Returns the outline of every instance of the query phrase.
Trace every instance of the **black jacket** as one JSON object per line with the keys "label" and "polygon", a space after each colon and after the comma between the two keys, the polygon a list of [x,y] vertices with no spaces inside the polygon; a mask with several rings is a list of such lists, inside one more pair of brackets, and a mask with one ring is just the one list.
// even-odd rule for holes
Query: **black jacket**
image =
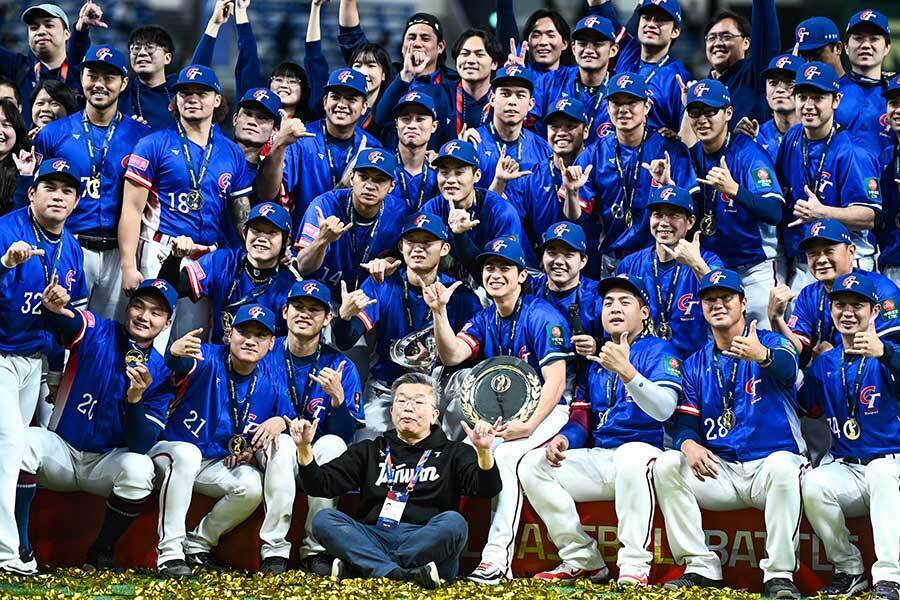
{"label": "black jacket", "polygon": [[412,524],[424,524],[441,512],[458,509],[460,496],[493,497],[501,491],[502,483],[496,464],[489,470],[479,468],[475,449],[467,444],[448,440],[440,428],[435,426],[428,437],[417,444],[410,445],[400,440],[394,429],[377,438],[352,444],[341,456],[320,467],[315,461],[298,469],[304,491],[311,496],[329,498],[357,489],[361,492],[357,518],[365,523],[375,524],[387,493],[387,487],[384,475],[385,445],[389,443],[394,471],[394,490],[404,491],[423,452],[431,448],[432,454],[426,462],[403,515],[402,522]]}

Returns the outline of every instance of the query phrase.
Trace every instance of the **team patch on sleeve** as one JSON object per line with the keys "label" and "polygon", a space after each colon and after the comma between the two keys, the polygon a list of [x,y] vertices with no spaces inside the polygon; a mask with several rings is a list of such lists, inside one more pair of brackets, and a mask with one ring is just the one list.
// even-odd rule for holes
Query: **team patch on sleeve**
{"label": "team patch on sleeve", "polygon": [[562,326],[557,325],[548,325],[547,328],[548,344],[552,346],[561,347],[565,345],[564,335]]}
{"label": "team patch on sleeve", "polygon": [[769,188],[773,186],[774,177],[769,169],[764,167],[758,167],[753,172],[753,180],[755,185],[759,188]]}
{"label": "team patch on sleeve", "polygon": [[865,183],[864,187],[866,191],[867,199],[879,199],[881,195],[879,187],[879,182],[877,178],[870,177],[865,179]]}
{"label": "team patch on sleeve", "polygon": [[149,165],[149,161],[146,159],[135,154],[131,154],[129,157],[127,166],[134,168],[138,170],[143,171],[147,169]]}
{"label": "team patch on sleeve", "polygon": [[896,302],[893,298],[888,298],[879,303],[878,307],[880,316],[882,321],[887,321],[896,319],[898,316],[898,310]]}
{"label": "team patch on sleeve", "polygon": [[676,357],[672,356],[665,356],[665,370],[667,374],[678,377],[682,377],[682,364],[681,360]]}

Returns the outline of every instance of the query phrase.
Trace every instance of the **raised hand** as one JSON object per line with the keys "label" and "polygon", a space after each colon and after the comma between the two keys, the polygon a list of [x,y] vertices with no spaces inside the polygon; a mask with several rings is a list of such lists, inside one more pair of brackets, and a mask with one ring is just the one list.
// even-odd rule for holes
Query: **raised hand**
{"label": "raised hand", "polygon": [[361,288],[349,293],[346,282],[341,280],[341,305],[339,309],[339,316],[344,320],[349,320],[358,314],[367,307],[377,302],[377,299],[370,299]]}
{"label": "raised hand", "polygon": [[718,165],[710,169],[705,178],[697,178],[698,182],[713,187],[718,191],[732,197],[736,196],[739,189],[739,185],[734,179],[728,167],[724,156],[722,156]]}
{"label": "raised hand", "polygon": [[577,354],[581,356],[588,357],[594,355],[597,349],[597,343],[595,338],[587,334],[580,334],[578,335],[573,335],[570,339]]}
{"label": "raised hand", "polygon": [[81,32],[85,26],[89,27],[108,28],[108,24],[103,21],[103,12],[99,5],[95,3],[91,0],[87,0],[80,10],[78,20],[76,23],[76,29]]}
{"label": "raised hand", "polygon": [[233,6],[231,0],[217,0],[209,20],[209,23],[216,26],[220,26],[227,22],[231,15]]}
{"label": "raised hand", "polygon": [[665,245],[661,245],[662,250],[668,257],[688,266],[693,269],[700,265],[704,262],[701,254],[700,239],[701,231],[696,231],[691,242],[683,238],[676,243],[674,247],[670,247]]}
{"label": "raised hand", "polygon": [[548,463],[554,467],[559,467],[566,458],[565,452],[568,448],[569,445],[568,438],[562,435],[556,435],[547,445],[545,448],[545,456]]}
{"label": "raised hand", "polygon": [[14,268],[19,265],[24,263],[33,257],[46,255],[43,249],[33,247],[29,244],[21,240],[15,242],[7,249],[2,258],[3,265],[10,269]]}
{"label": "raised hand", "polygon": [[461,234],[471,230],[481,223],[478,219],[472,220],[467,209],[459,209],[454,206],[452,202],[448,200],[449,205],[448,224],[449,229],[455,234]]}
{"label": "raised hand", "polygon": [[172,242],[171,246],[172,250],[172,254],[178,257],[186,257],[192,255],[194,251],[195,245],[191,237],[187,236],[177,236]]}
{"label": "raised hand", "polygon": [[768,356],[768,350],[760,341],[757,332],[757,321],[753,320],[750,325],[747,336],[734,336],[730,349],[723,352],[726,356],[760,363],[765,361]]}
{"label": "raised hand", "polygon": [[563,188],[568,192],[577,193],[586,184],[593,169],[592,163],[583,168],[577,165],[565,167],[560,158],[557,167],[561,171],[563,178]]}
{"label": "raised hand", "polygon": [[884,353],[884,345],[877,333],[875,326],[875,313],[869,319],[868,328],[864,331],[855,333],[852,346],[844,350],[849,354],[859,355],[872,358],[880,358]]}
{"label": "raised hand", "polygon": [[788,305],[797,295],[790,287],[782,283],[780,283],[770,290],[769,294],[768,309],[768,314],[770,321],[784,316]]}
{"label": "raised hand", "polygon": [[696,83],[696,80],[689,80],[688,82],[684,82],[680,75],[676,73],[675,77],[680,90],[682,106],[686,108],[687,104],[687,96],[689,88]]}
{"label": "raised hand", "polygon": [[304,419],[296,419],[290,423],[290,434],[293,440],[298,447],[303,446],[307,447],[311,445],[315,436],[316,430],[320,420],[318,418],[311,422]]}
{"label": "raised hand", "polygon": [[529,46],[527,41],[523,41],[520,48],[517,48],[516,42],[514,38],[509,38],[509,48],[510,48],[507,60],[504,66],[517,65],[524,67],[526,66],[526,57]]}
{"label": "raised hand", "polygon": [[468,125],[463,125],[463,127],[459,134],[458,139],[465,141],[472,144],[476,146],[482,143],[481,137],[479,132],[474,128],[469,128]]}
{"label": "raised hand", "polygon": [[502,419],[499,416],[493,425],[483,420],[478,420],[474,427],[470,427],[466,421],[462,420],[460,423],[464,432],[473,445],[476,449],[489,450],[491,449],[496,438],[496,428],[499,427]]}
{"label": "raised hand", "polygon": [[143,281],[143,276],[136,267],[130,266],[132,267],[122,268],[122,289],[125,294],[129,296],[132,294]]}
{"label": "raised hand", "polygon": [[21,149],[18,153],[12,153],[11,156],[18,172],[22,176],[32,176],[37,166],[36,154],[33,146],[30,150]]}
{"label": "raised hand", "polygon": [[153,379],[149,370],[145,364],[139,364],[133,367],[130,366],[126,367],[126,375],[129,381],[129,387],[126,394],[126,399],[129,404],[135,404],[140,401],[144,393],[152,383]]}
{"label": "raised hand", "polygon": [[352,222],[345,225],[337,216],[333,216],[325,217],[320,207],[316,205],[315,210],[319,228],[317,239],[321,239],[329,244],[340,238],[340,236],[352,227]]}
{"label": "raised hand", "polygon": [[301,138],[310,137],[315,137],[315,135],[307,130],[303,121],[298,118],[283,118],[281,125],[274,137],[273,144],[281,147],[290,145]]}
{"label": "raised hand", "polygon": [[462,285],[462,281],[456,281],[448,287],[438,280],[427,286],[420,276],[417,275],[418,283],[422,290],[424,300],[433,313],[442,310],[448,305],[453,293],[458,287]]}
{"label": "raised hand", "polygon": [[610,341],[606,342],[601,348],[597,356],[587,356],[588,360],[599,363],[604,368],[617,374],[621,378],[630,380],[631,371],[634,369],[630,362],[630,343],[628,339],[628,332],[623,332],[620,337],[618,343]]}
{"label": "raised hand", "polygon": [[268,419],[259,425],[253,433],[251,440],[251,445],[255,451],[266,450],[271,443],[277,450],[279,442],[278,439],[280,434],[285,430],[285,423],[284,419],[278,416],[273,416]]}
{"label": "raised hand", "polygon": [[795,203],[793,211],[793,215],[798,218],[788,224],[788,227],[795,227],[819,219],[825,218],[824,210],[824,206],[819,199],[808,186],[804,185],[804,190],[807,196],[807,199],[798,199]]}
{"label": "raised hand", "polygon": [[204,360],[201,348],[202,341],[199,336],[203,332],[203,328],[198,328],[189,332],[181,338],[172,343],[170,350],[171,354],[176,357],[192,358],[196,360]]}
{"label": "raised hand", "polygon": [[746,135],[754,140],[759,132],[759,122],[755,119],[751,119],[748,117],[743,117],[739,122],[735,128],[736,132]]}
{"label": "raised hand", "polygon": [[501,155],[495,171],[495,178],[505,183],[531,174],[532,170],[520,170],[520,165],[513,157],[505,154],[506,150],[505,146],[501,146]]}
{"label": "raised hand", "polygon": [[342,382],[342,374],[347,360],[342,360],[336,370],[329,367],[324,368],[319,374],[310,373],[309,378],[319,384],[324,392],[330,396],[332,403],[332,407],[336,408],[344,403],[344,392]]}
{"label": "raised hand", "polygon": [[401,78],[404,82],[410,82],[415,78],[421,75],[427,66],[427,55],[422,50],[408,50],[404,56],[402,69],[400,74]]}
{"label": "raised hand", "polygon": [[359,265],[368,272],[376,283],[381,284],[387,276],[391,276],[402,264],[402,260],[391,258],[377,258]]}
{"label": "raised hand", "polygon": [[643,162],[642,167],[647,170],[655,181],[661,185],[675,185],[671,177],[671,163],[669,153],[665,150],[664,158],[651,160],[650,163]]}
{"label": "raised hand", "polygon": [[69,292],[63,286],[59,285],[59,279],[57,274],[54,274],[51,282],[47,285],[42,294],[41,300],[44,307],[51,312],[70,318],[74,318],[75,314],[71,310],[66,308],[71,299]]}

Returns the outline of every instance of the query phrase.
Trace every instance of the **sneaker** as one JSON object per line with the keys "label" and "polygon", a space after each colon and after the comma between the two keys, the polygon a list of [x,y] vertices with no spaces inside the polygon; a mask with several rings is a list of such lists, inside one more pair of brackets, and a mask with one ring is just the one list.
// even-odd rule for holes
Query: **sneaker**
{"label": "sneaker", "polygon": [[900,600],[900,584],[890,581],[877,581],[874,586],[874,592],[873,597],[877,599],[894,600]]}
{"label": "sneaker", "polygon": [[778,599],[799,599],[802,597],[799,591],[795,585],[790,579],[782,578],[774,578],[764,582],[764,591],[763,596]]}
{"label": "sneaker", "polygon": [[19,557],[21,562],[25,567],[25,568],[34,572],[34,574],[39,574],[38,566],[35,555],[33,549],[23,550],[20,547]]}
{"label": "sneaker", "polygon": [[845,573],[839,573],[835,572],[832,577],[830,583],[820,590],[820,594],[824,596],[852,596],[869,588],[869,582],[864,574],[853,575]]}
{"label": "sneaker", "polygon": [[3,564],[0,568],[0,572],[10,575],[30,577],[40,576],[39,570],[38,572],[36,561],[32,559],[27,563],[23,562],[20,558],[16,558]]}
{"label": "sneaker", "polygon": [[339,558],[334,558],[331,568],[330,572],[330,576],[335,578],[341,579],[345,578],[345,566],[343,561]]}
{"label": "sneaker", "polygon": [[416,584],[425,589],[433,590],[438,588],[441,584],[441,580],[435,562],[432,561],[426,564],[407,571],[407,580]]}
{"label": "sneaker", "polygon": [[663,585],[663,589],[670,590],[676,590],[684,588],[696,587],[705,588],[723,588],[723,581],[709,578],[695,573],[684,573],[680,578],[667,582]]}
{"label": "sneaker", "polygon": [[192,570],[185,560],[181,559],[173,559],[158,565],[157,570],[158,577],[163,578],[182,578],[192,576]]}
{"label": "sneaker", "polygon": [[115,562],[112,549],[97,549],[93,547],[89,549],[83,568],[90,570],[116,570],[117,566]]}
{"label": "sneaker", "polygon": [[620,570],[620,574],[615,585],[621,589],[634,586],[643,586],[648,584],[648,577],[630,574],[623,574]]}
{"label": "sneaker", "polygon": [[605,565],[599,569],[591,570],[584,570],[567,563],[562,563],[552,570],[538,573],[533,578],[545,581],[565,581],[584,578],[597,583],[605,581],[609,578],[609,573],[608,569]]}
{"label": "sneaker", "polygon": [[470,581],[481,584],[490,585],[496,585],[506,578],[505,571],[490,561],[483,561],[478,566],[467,578]]}
{"label": "sneaker", "polygon": [[193,567],[199,567],[213,571],[221,571],[226,570],[226,567],[215,560],[210,552],[199,552],[201,553],[190,554],[186,555],[186,562]]}
{"label": "sneaker", "polygon": [[331,556],[323,553],[308,556],[304,561],[304,567],[309,572],[321,576],[328,576],[332,574],[332,568],[334,560]]}
{"label": "sneaker", "polygon": [[275,575],[284,574],[287,570],[287,558],[276,556],[271,556],[263,559],[258,572],[261,575],[266,575],[270,574]]}

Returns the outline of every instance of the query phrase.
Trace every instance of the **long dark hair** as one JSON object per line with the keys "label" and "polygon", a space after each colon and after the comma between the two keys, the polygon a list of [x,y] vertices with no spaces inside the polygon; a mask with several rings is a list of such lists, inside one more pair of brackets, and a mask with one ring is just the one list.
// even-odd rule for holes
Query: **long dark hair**
{"label": "long dark hair", "polygon": [[[352,53],[348,62],[348,66],[352,66],[355,62],[366,62],[370,58],[377,62],[382,69],[385,77],[379,89],[375,104],[379,102],[388,84],[393,79],[393,66],[389,55],[383,47],[377,44],[369,42],[358,47]],[[374,113],[375,106],[371,106],[370,109]]]}
{"label": "long dark hair", "polygon": [[16,140],[9,154],[0,161],[0,214],[4,214],[12,210],[13,197],[17,187],[19,173],[12,156],[22,150],[31,150],[31,142],[28,137],[25,122],[14,101],[8,98],[0,99],[0,111],[3,117],[11,124],[16,136]]}

